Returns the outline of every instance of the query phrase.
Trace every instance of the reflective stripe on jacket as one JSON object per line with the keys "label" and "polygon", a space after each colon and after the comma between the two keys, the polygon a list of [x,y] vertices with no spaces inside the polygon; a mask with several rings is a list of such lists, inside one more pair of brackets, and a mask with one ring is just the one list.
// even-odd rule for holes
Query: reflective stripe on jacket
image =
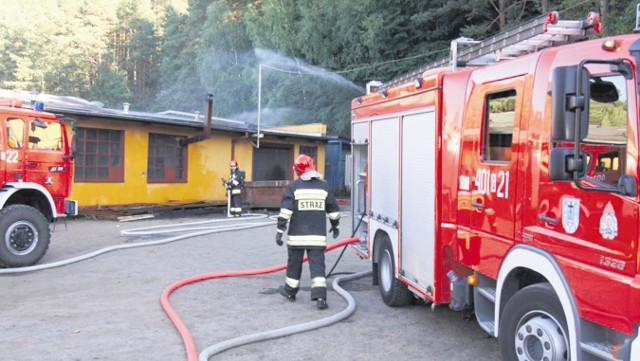
{"label": "reflective stripe on jacket", "polygon": [[317,178],[313,178],[308,180],[298,179],[290,183],[285,190],[278,219],[277,232],[282,233],[287,229],[287,223],[289,223],[287,245],[293,247],[326,247],[327,243],[326,236],[326,213],[332,221],[336,222],[340,219],[339,206],[335,197],[325,182]]}

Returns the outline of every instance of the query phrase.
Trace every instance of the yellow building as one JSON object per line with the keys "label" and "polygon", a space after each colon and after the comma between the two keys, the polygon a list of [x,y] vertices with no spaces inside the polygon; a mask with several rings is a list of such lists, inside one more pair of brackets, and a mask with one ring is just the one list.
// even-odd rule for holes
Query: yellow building
{"label": "yellow building", "polygon": [[159,113],[134,112],[127,109],[108,109],[94,103],[71,97],[57,97],[40,94],[37,99],[45,103],[45,110],[64,115],[66,120],[75,119],[77,126],[74,134],[75,152],[74,163],[75,168],[71,199],[78,200],[80,212],[106,207],[198,202],[226,204],[226,191],[220,180],[229,176],[229,162],[233,159],[239,163],[239,168],[246,173],[247,187],[242,198],[251,207],[278,207],[282,189],[294,176],[291,165],[300,152],[313,155],[320,172],[324,171],[327,137],[325,124],[318,124],[278,128],[261,128],[259,139],[257,126],[248,123],[213,117],[209,127],[201,114],[170,111]]}

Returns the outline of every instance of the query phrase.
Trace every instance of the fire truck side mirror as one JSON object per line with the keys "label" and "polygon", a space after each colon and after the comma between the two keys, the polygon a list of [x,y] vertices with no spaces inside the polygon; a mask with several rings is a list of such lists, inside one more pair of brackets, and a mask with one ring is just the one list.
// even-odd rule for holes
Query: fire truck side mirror
{"label": "fire truck side mirror", "polygon": [[579,172],[579,178],[583,178],[585,175],[587,154],[582,151],[577,159],[574,155],[574,149],[571,147],[558,147],[556,148],[552,148],[550,152],[549,163],[549,176],[552,181],[569,181],[574,179],[573,176],[574,172]]}
{"label": "fire truck side mirror", "polygon": [[620,177],[618,183],[618,187],[621,194],[624,195],[634,197],[637,195],[637,186],[635,177],[633,177],[628,175],[624,175]]}
{"label": "fire truck side mirror", "polygon": [[77,136],[78,124],[76,119],[72,118],[65,118],[65,123],[67,123],[71,125],[71,132],[70,157],[71,159],[75,159],[78,153]]}
{"label": "fire truck side mirror", "polygon": [[46,122],[45,122],[40,118],[35,118],[31,123],[31,130],[32,132],[35,131],[36,127],[39,128],[46,129],[48,126]]}
{"label": "fire truck side mirror", "polygon": [[584,139],[587,135],[588,131],[589,107],[590,88],[588,71],[584,68],[582,68],[580,83],[580,89],[577,89],[578,77],[577,79],[578,66],[569,66],[565,67],[559,67],[553,70],[552,79],[552,88],[551,92],[552,100],[552,141],[576,141],[575,126],[577,110],[580,110],[580,135],[580,140]]}

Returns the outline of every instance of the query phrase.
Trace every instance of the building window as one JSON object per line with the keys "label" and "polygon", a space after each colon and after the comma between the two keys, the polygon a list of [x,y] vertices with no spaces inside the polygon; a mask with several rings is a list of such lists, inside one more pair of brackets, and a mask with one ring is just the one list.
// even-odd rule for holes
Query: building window
{"label": "building window", "polygon": [[254,148],[254,157],[252,181],[261,181],[284,180],[291,179],[292,165],[291,147],[281,147],[265,145],[261,144],[261,148]]}
{"label": "building window", "polygon": [[180,144],[186,144],[186,137],[155,134],[149,134],[148,163],[147,179],[149,183],[182,183],[187,182],[187,147]]}
{"label": "building window", "polygon": [[318,147],[316,146],[300,146],[299,149],[299,153],[308,155],[313,159],[317,166],[317,155]]}
{"label": "building window", "polygon": [[123,160],[124,148],[124,143],[123,138],[124,131],[120,130],[97,129],[91,128],[78,128],[75,135],[77,147],[77,154],[74,160],[75,166],[75,182],[124,182],[124,164]]}
{"label": "building window", "polygon": [[511,149],[515,118],[516,90],[509,90],[491,94],[487,97],[486,104],[484,137],[484,160],[500,162],[507,162],[511,160]]}

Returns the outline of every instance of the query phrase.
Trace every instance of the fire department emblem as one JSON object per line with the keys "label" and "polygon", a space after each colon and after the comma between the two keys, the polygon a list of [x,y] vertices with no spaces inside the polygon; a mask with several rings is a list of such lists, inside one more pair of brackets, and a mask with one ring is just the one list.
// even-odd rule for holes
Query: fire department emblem
{"label": "fire department emblem", "polygon": [[580,200],[575,198],[567,197],[563,197],[562,202],[562,224],[565,231],[569,234],[573,234],[577,229],[579,224],[580,206]]}
{"label": "fire department emblem", "polygon": [[600,233],[604,239],[613,240],[618,234],[618,225],[614,210],[610,201],[606,206],[601,217],[599,229]]}

